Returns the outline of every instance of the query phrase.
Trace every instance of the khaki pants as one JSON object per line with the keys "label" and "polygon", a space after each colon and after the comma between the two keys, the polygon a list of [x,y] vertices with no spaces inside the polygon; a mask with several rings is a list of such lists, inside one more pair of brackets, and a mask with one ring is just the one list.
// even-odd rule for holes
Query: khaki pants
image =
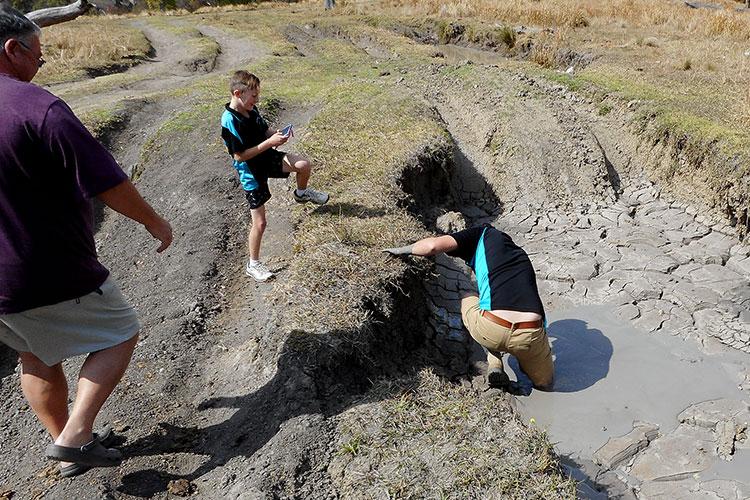
{"label": "khaki pants", "polygon": [[543,327],[527,329],[515,329],[507,328],[492,322],[481,316],[478,296],[469,296],[462,299],[461,304],[461,311],[464,324],[474,340],[487,349],[488,353],[487,359],[489,368],[502,368],[502,354],[506,352],[516,357],[522,370],[531,380],[535,386],[543,388],[551,388],[554,370],[551,350],[546,332]]}

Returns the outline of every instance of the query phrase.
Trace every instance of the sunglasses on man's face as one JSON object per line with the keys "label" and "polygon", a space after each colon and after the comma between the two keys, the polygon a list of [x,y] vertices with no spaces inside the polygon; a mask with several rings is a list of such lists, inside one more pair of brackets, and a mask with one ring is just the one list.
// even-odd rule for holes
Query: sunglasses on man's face
{"label": "sunglasses on man's face", "polygon": [[[18,43],[27,50],[33,54],[33,50],[24,42],[21,40],[17,40]],[[41,68],[46,62],[41,54],[38,58],[38,68]]]}

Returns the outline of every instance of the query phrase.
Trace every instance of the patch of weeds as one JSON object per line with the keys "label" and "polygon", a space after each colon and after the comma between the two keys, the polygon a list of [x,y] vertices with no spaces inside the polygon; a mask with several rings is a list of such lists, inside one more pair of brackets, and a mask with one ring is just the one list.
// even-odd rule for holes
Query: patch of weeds
{"label": "patch of weeds", "polygon": [[497,31],[498,38],[507,48],[513,48],[516,43],[516,30],[509,26],[504,26]]}
{"label": "patch of weeds", "polygon": [[458,41],[466,31],[466,27],[462,24],[440,20],[437,25],[437,38],[441,44],[445,44],[454,43]]}
{"label": "patch of weeds", "polygon": [[605,116],[609,114],[612,110],[613,109],[611,105],[607,104],[601,104],[599,107],[597,112],[599,116]]}
{"label": "patch of weeds", "polygon": [[581,91],[584,87],[582,80],[573,75],[568,74],[555,71],[543,71],[542,73],[544,77],[552,81],[565,85],[569,90],[574,91]]}
{"label": "patch of weeds", "polygon": [[396,244],[402,244],[425,236],[419,222],[398,206],[398,200],[404,196],[396,184],[401,171],[427,148],[449,148],[447,135],[432,113],[418,100],[399,89],[366,83],[348,82],[330,88],[321,110],[308,125],[306,134],[298,148],[314,162],[316,186],[332,193],[329,204],[300,218],[288,282],[297,292],[278,286],[274,293],[281,296],[302,291],[309,301],[299,304],[294,318],[309,331],[325,325],[325,329],[356,330],[366,319],[363,309],[363,296],[372,299],[384,296],[386,287],[395,285],[406,268],[402,263],[387,258],[379,249]]}
{"label": "patch of weeds", "polygon": [[339,455],[346,455],[357,456],[360,452],[365,443],[366,445],[364,435],[358,434],[342,444],[339,451]]}
{"label": "patch of weeds", "polygon": [[618,94],[623,100],[635,100],[656,101],[668,98],[668,93],[657,86],[642,82],[613,70],[608,66],[599,66],[595,68],[587,68],[583,71],[577,74],[577,78],[591,83],[607,92]]}
{"label": "patch of weeds", "polygon": [[400,498],[564,498],[575,499],[575,482],[562,473],[546,434],[533,427],[526,427],[517,419],[506,397],[483,398],[474,389],[442,380],[429,369],[424,369],[414,375],[395,380],[377,381],[360,404],[351,408],[341,415],[339,426],[368,440],[368,446],[360,448],[357,456],[343,454],[334,459],[333,470],[346,470],[351,467],[369,471],[365,474],[331,474],[334,483],[343,496],[353,498],[366,496],[366,492],[383,489]]}
{"label": "patch of weeds", "polygon": [[563,32],[557,32],[553,34],[543,33],[534,39],[528,58],[533,62],[544,68],[554,68],[558,63],[558,54],[566,45],[566,39]]}
{"label": "patch of weeds", "polygon": [[152,162],[152,158],[168,158],[170,154],[167,150],[177,144],[184,144],[186,138],[204,125],[208,128],[207,124],[213,122],[218,123],[223,105],[226,100],[224,97],[216,97],[212,99],[207,98],[199,99],[199,103],[176,114],[162,123],[158,130],[147,140],[142,149],[137,166],[131,173],[132,180],[137,181],[144,172],[147,166]]}
{"label": "patch of weeds", "polygon": [[127,122],[126,104],[122,101],[115,104],[105,107],[95,109],[82,113],[79,117],[81,121],[89,130],[93,135],[101,140],[105,138],[107,134],[116,129]]}
{"label": "patch of weeds", "polygon": [[441,67],[440,71],[443,76],[463,82],[468,86],[468,82],[475,73],[475,68],[473,64],[462,64],[460,65],[450,65]]}
{"label": "patch of weeds", "polygon": [[94,79],[78,82],[74,85],[57,92],[58,96],[64,99],[68,99],[91,95],[103,92],[120,87],[126,86],[147,78],[147,74],[121,73],[98,77]]}

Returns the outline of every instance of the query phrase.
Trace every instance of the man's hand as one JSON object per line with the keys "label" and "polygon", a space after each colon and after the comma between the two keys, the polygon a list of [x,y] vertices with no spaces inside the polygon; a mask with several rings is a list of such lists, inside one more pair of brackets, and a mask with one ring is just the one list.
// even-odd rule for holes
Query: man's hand
{"label": "man's hand", "polygon": [[101,201],[114,210],[143,225],[153,237],[162,242],[156,252],[163,252],[172,243],[172,230],[170,224],[155,212],[151,206],[143,199],[131,181],[126,179],[116,186],[97,195]]}
{"label": "man's hand", "polygon": [[267,139],[268,143],[273,147],[277,147],[284,144],[289,140],[289,136],[283,136],[279,130],[271,136],[271,137]]}
{"label": "man's hand", "polygon": [[172,242],[173,238],[171,225],[164,219],[158,216],[153,222],[144,225],[147,230],[153,237],[161,242],[161,244],[156,251],[160,253],[167,249]]}
{"label": "man's hand", "polygon": [[395,256],[407,255],[411,255],[413,248],[413,243],[412,245],[402,246],[404,247],[386,248],[381,251],[391,254]]}

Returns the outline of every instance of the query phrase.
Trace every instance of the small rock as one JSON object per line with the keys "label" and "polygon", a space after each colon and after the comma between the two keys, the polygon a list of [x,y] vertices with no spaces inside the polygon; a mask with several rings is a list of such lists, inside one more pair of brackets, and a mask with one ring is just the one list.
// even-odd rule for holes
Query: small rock
{"label": "small rock", "polygon": [[448,234],[466,229],[466,222],[464,216],[458,212],[451,211],[439,216],[436,221],[436,226],[439,231]]}
{"label": "small rock", "polygon": [[717,453],[722,460],[731,461],[734,453],[734,446],[736,435],[736,427],[733,420],[722,420],[716,424],[715,430],[717,445]]}
{"label": "small rock", "polygon": [[609,439],[606,444],[594,453],[593,460],[597,465],[600,465],[608,469],[612,469],[621,463],[629,459],[648,446],[650,442],[658,436],[658,425],[643,423],[635,426],[631,432],[624,436]]}
{"label": "small rock", "polygon": [[168,484],[168,492],[177,496],[181,496],[183,497],[192,495],[196,491],[197,487],[193,483],[188,480],[183,478],[183,479],[172,480]]}

